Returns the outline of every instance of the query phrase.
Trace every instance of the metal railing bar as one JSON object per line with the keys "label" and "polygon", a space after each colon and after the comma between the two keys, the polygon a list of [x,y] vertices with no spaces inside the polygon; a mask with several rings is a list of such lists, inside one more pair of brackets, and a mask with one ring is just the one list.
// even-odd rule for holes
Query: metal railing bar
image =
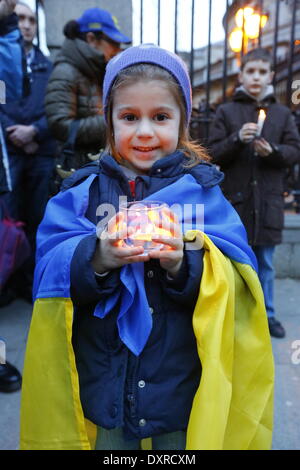
{"label": "metal railing bar", "polygon": [[175,0],[175,23],[174,28],[175,26],[174,43],[174,50],[176,54],[177,52],[177,29],[178,13],[178,0]]}
{"label": "metal railing bar", "polygon": [[261,45],[262,35],[261,20],[261,16],[263,12],[264,5],[263,4],[263,0],[259,0],[259,12],[260,16],[259,29],[258,44],[259,48]]}
{"label": "metal railing bar", "polygon": [[[206,94],[206,112],[205,114],[208,121],[210,114],[210,86],[211,64],[211,29],[212,7],[212,0],[209,0],[209,7],[208,20],[209,24],[208,33],[208,43],[207,64],[207,73]],[[209,134],[209,124],[207,120],[206,131],[206,138],[208,138]]]}
{"label": "metal railing bar", "polygon": [[295,32],[296,19],[297,5],[297,0],[293,0],[292,15],[291,35],[290,44],[290,48],[288,62],[288,75],[287,79],[286,100],[286,104],[289,108],[291,105],[291,97],[292,75],[293,62],[294,54]]}
{"label": "metal railing bar", "polygon": [[160,45],[160,27],[161,11],[161,5],[160,0],[156,0],[158,1],[157,10],[157,22],[158,36],[157,38],[158,42],[159,47]]}
{"label": "metal railing bar", "polygon": [[227,59],[228,49],[228,13],[227,15],[229,4],[229,0],[226,0],[226,6],[225,29],[224,48],[224,52],[223,73],[223,92],[222,90],[223,98],[223,102],[227,101],[226,93],[227,85],[227,63],[228,57]]}
{"label": "metal railing bar", "polygon": [[191,41],[190,60],[190,74],[191,84],[193,88],[194,80],[194,20],[195,4],[195,0],[192,0],[192,14],[191,19],[192,17],[191,26]]}
{"label": "metal railing bar", "polygon": [[142,45],[143,41],[143,9],[144,5],[143,4],[143,0],[140,0],[140,42]]}
{"label": "metal railing bar", "polygon": [[276,0],[275,19],[274,42],[273,40],[273,66],[274,70],[276,70],[277,62],[277,54],[278,40],[278,36],[279,18],[280,6],[281,0]]}

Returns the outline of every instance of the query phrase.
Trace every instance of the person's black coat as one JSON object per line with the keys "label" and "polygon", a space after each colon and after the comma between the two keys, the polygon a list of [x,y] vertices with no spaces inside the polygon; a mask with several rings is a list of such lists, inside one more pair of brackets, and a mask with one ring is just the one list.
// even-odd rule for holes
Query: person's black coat
{"label": "person's black coat", "polygon": [[[224,194],[238,212],[247,230],[249,242],[252,246],[261,245],[275,245],[280,243],[284,219],[283,178],[287,167],[300,160],[300,140],[293,116],[288,108],[276,102],[273,94],[268,94],[260,104],[244,92],[240,90],[236,92],[232,102],[219,106],[210,135],[209,145],[213,160],[226,175],[222,187]],[[239,140],[238,133],[242,126],[248,122],[258,122],[258,109],[263,107],[266,111],[267,115],[261,135],[272,145],[273,151],[268,157],[260,157],[254,150],[253,143],[245,144]]]}
{"label": "person's black coat", "polygon": [[[44,104],[47,84],[52,70],[52,64],[43,54],[40,49],[34,46],[35,51],[35,55],[31,65],[31,85],[30,94],[19,100],[0,106],[0,119],[2,123],[2,127],[4,132],[7,127],[18,124],[25,125],[34,125],[37,131],[37,133],[34,139],[39,146],[36,152],[37,156],[50,156],[54,157],[56,152],[56,143],[49,130],[47,120],[45,113],[45,106]],[[7,150],[9,154],[19,154],[24,155],[24,148],[16,147],[7,137]]]}

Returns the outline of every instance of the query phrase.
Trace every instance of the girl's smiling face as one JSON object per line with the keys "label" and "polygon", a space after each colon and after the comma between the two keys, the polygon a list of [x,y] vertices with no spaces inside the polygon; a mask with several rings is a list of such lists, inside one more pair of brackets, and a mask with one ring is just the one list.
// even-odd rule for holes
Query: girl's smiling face
{"label": "girl's smiling face", "polygon": [[174,152],[177,148],[179,136],[180,110],[178,105],[166,82],[161,80],[142,80],[135,84],[125,85],[115,90],[113,101],[112,119],[115,149],[122,158],[124,165],[141,174],[147,174],[156,161]]}

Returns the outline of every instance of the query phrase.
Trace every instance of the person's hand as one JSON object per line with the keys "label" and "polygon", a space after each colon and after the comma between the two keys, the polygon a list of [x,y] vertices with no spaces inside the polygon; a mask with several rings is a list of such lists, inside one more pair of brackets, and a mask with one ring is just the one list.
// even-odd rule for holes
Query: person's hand
{"label": "person's hand", "polygon": [[255,139],[254,144],[254,149],[258,154],[259,156],[264,157],[268,156],[269,155],[273,152],[273,150],[270,144],[263,138],[258,138],[260,139]]}
{"label": "person's hand", "polygon": [[250,143],[255,137],[258,129],[258,125],[256,123],[248,122],[250,123],[245,123],[242,127],[239,132],[239,139],[244,143]]}
{"label": "person's hand", "polygon": [[26,154],[32,154],[36,153],[39,147],[39,146],[36,141],[32,141],[24,146],[23,149]]}
{"label": "person's hand", "polygon": [[5,17],[13,13],[15,7],[17,2],[17,0],[0,0],[0,20]]}
{"label": "person's hand", "polygon": [[168,221],[167,225],[168,229],[169,235],[152,238],[153,241],[164,245],[164,248],[160,250],[154,250],[149,253],[150,258],[155,259],[159,259],[161,267],[166,270],[171,277],[175,277],[179,271],[182,264],[184,254],[183,251],[184,246],[181,225],[178,220],[177,215],[168,208],[164,208],[163,211],[165,216]]}
{"label": "person's hand", "polygon": [[8,138],[15,146],[20,147],[21,147],[33,141],[34,137],[36,134],[36,130],[34,126],[30,125],[31,126],[21,125],[12,125],[14,126],[7,127],[6,130],[9,134]]}
{"label": "person's hand", "polygon": [[123,213],[120,212],[110,219],[106,228],[99,236],[99,242],[92,260],[92,265],[95,271],[100,274],[125,265],[130,263],[150,261],[148,253],[143,255],[144,249],[143,247],[130,247],[124,243],[124,239],[133,233],[133,229],[127,227],[124,221],[125,217]]}

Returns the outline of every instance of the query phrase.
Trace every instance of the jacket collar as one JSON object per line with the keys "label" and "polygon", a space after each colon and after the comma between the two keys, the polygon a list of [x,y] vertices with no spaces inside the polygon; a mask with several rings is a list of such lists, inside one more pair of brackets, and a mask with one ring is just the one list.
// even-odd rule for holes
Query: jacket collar
{"label": "jacket collar", "polygon": [[233,97],[233,101],[237,101],[244,102],[253,103],[257,105],[257,107],[261,107],[266,106],[269,104],[276,102],[276,99],[274,93],[274,88],[272,85],[268,85],[266,89],[262,95],[257,98],[253,96],[242,86],[238,87]]}
{"label": "jacket collar", "polygon": [[101,53],[89,46],[89,44],[82,40],[77,38],[75,39],[70,39],[66,38],[63,44],[62,48],[55,61],[55,64],[62,62],[66,62],[71,64],[75,67],[80,70],[81,73],[87,76],[96,81],[100,81],[105,71],[105,62],[104,57]]}

